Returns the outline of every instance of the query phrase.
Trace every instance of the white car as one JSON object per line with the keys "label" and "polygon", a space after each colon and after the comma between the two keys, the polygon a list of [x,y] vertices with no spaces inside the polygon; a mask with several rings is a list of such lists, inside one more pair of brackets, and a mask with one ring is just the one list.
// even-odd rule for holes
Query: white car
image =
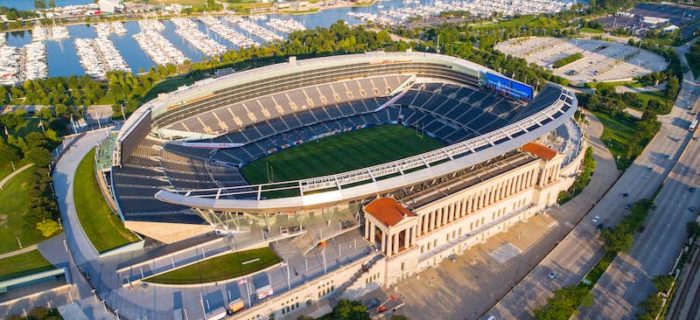
{"label": "white car", "polygon": [[554,279],[556,276],[557,275],[556,272],[553,271],[549,273],[548,276],[550,279]]}
{"label": "white car", "polygon": [[592,220],[593,224],[597,224],[599,222],[600,218],[599,216],[594,216]]}

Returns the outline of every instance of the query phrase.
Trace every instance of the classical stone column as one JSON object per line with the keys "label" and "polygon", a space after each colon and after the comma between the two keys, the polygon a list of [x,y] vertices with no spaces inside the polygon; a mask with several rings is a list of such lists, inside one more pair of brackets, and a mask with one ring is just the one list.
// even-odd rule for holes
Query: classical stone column
{"label": "classical stone column", "polygon": [[370,221],[370,225],[369,234],[371,243],[375,243],[375,241],[376,233],[375,235],[376,229],[376,227],[373,222],[372,224]]}
{"label": "classical stone column", "polygon": [[411,242],[411,246],[415,245],[417,242],[417,226],[414,226],[413,229],[415,231],[410,234],[412,235]]}
{"label": "classical stone column", "polygon": [[365,229],[364,234],[365,238],[371,242],[370,234],[369,229],[370,222],[369,219],[365,219]]}
{"label": "classical stone column", "polygon": [[397,233],[393,235],[394,239],[393,247],[394,253],[395,254],[397,254],[399,251],[399,232],[397,232]]}
{"label": "classical stone column", "polygon": [[387,256],[391,256],[392,254],[392,240],[391,235],[387,232],[385,233],[386,245],[386,250],[385,252]]}

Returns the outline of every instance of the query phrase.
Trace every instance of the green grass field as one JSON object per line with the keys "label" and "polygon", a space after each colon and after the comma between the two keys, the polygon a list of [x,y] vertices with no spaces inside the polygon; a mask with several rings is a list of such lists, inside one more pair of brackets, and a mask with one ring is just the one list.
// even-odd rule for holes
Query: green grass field
{"label": "green grass field", "polygon": [[38,250],[33,250],[28,252],[3,259],[0,259],[0,281],[1,281],[40,272],[54,269],[54,266],[49,263],[40,253]]}
{"label": "green grass field", "polygon": [[625,148],[631,141],[633,136],[637,133],[636,128],[636,123],[632,119],[619,116],[614,118],[607,114],[602,112],[592,112],[595,116],[599,118],[604,127],[604,130],[601,139],[607,146],[611,152],[617,159],[617,165],[620,170],[627,167],[626,163],[628,160],[624,159]]}
{"label": "green grass field", "polygon": [[249,183],[254,184],[295,180],[338,173],[375,165],[403,158],[436,149],[445,145],[439,141],[420,134],[415,130],[398,125],[386,125],[332,136],[309,142],[293,148],[276,153],[267,157],[256,160],[244,166],[242,172]]}
{"label": "green grass field", "polygon": [[271,249],[266,247],[227,254],[206,260],[178,269],[159,275],[144,280],[147,282],[169,284],[189,284],[206,283],[236,278],[262,270],[274,265],[282,261],[280,257]]}
{"label": "green grass field", "polygon": [[35,225],[26,222],[24,217],[29,214],[29,193],[33,185],[33,176],[35,172],[35,167],[30,167],[13,177],[4,187],[0,192],[0,253],[9,252],[20,249],[17,239],[18,237],[23,247],[37,243],[45,239],[40,232],[35,229]]}
{"label": "green grass field", "polygon": [[75,174],[74,181],[74,188],[73,192],[75,205],[81,225],[87,236],[95,247],[101,253],[139,240],[135,235],[125,228],[119,218],[110,209],[100,190],[94,174],[94,155],[95,151],[93,148],[85,157],[81,162]]}

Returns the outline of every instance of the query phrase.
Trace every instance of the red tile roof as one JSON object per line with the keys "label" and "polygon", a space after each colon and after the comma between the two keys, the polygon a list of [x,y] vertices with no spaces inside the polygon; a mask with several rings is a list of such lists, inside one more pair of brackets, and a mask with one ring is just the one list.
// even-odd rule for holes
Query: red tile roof
{"label": "red tile roof", "polygon": [[384,197],[386,198],[379,198],[374,200],[365,206],[364,210],[382,223],[387,226],[393,226],[397,224],[405,217],[415,216],[415,214],[392,198]]}
{"label": "red tile roof", "polygon": [[522,146],[522,150],[545,160],[551,160],[557,155],[556,151],[548,147],[541,144],[537,143],[530,142]]}

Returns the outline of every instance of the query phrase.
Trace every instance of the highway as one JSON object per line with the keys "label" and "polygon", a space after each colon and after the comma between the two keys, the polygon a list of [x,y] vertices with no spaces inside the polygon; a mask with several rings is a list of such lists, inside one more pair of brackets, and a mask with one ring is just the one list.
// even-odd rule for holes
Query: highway
{"label": "highway", "polygon": [[[672,179],[657,200],[662,205],[652,215],[643,236],[651,240],[637,242],[635,249],[645,251],[644,258],[653,260],[654,268],[662,269],[671,265],[678,252],[671,250],[680,246],[685,233],[685,222],[677,220],[688,215],[687,202],[691,197],[686,185],[692,170],[690,166],[700,167],[697,149],[681,157],[683,151],[692,139],[687,128],[693,117],[686,108],[691,105],[698,109],[698,87],[691,81],[692,77],[686,77],[671,114],[659,117],[662,127],[643,152],[624,173],[611,189],[594,207],[578,226],[514,288],[484,316],[493,315],[500,319],[515,318],[520,319],[529,317],[534,309],[545,304],[555,289],[578,283],[600,258],[603,254],[601,242],[597,236],[599,232],[592,220],[596,215],[605,226],[615,225],[626,212],[625,206],[641,199],[652,197],[668,174]],[[614,297],[626,299],[618,289],[603,297],[596,299],[596,303],[590,311],[582,310],[581,318],[592,318],[605,313],[606,318],[615,319],[622,318],[608,313],[612,309],[622,313],[620,306],[612,306],[609,300]],[[639,274],[624,278],[601,279],[601,285],[595,288],[596,294],[605,283],[627,280],[617,286],[633,286]],[[553,280],[548,277],[551,271],[557,272]],[[634,296],[643,295],[643,291],[629,294]],[[662,224],[652,222],[666,218]],[[629,309],[623,314],[634,315]],[[673,167],[680,158],[680,166]],[[600,309],[603,304],[611,308]],[[677,180],[685,174],[686,179]],[[635,297],[629,297],[631,301],[636,301]],[[672,211],[669,206],[675,203]],[[695,141],[692,148],[697,148]],[[625,193],[630,195],[623,199]],[[634,290],[641,291],[635,286]],[[641,288],[645,287],[641,281]]]}
{"label": "highway", "polygon": [[[692,138],[693,134],[683,127],[686,122],[696,117],[685,110],[678,108],[680,116],[672,119],[671,128],[675,137],[682,138],[687,147],[678,151],[683,152],[663,183],[663,187],[655,200],[656,207],[647,219],[645,230],[636,236],[633,247],[628,254],[619,254],[593,289],[594,304],[589,308],[581,308],[577,318],[583,319],[605,318],[620,319],[631,319],[635,318],[639,304],[653,292],[653,285],[651,281],[655,276],[667,274],[672,267],[686,239],[686,224],[696,218],[700,200],[700,193],[690,192],[689,188],[700,186],[700,144]],[[682,95],[678,98],[687,101],[693,101],[693,111],[700,111],[700,87],[692,81],[692,75],[686,75]]]}

